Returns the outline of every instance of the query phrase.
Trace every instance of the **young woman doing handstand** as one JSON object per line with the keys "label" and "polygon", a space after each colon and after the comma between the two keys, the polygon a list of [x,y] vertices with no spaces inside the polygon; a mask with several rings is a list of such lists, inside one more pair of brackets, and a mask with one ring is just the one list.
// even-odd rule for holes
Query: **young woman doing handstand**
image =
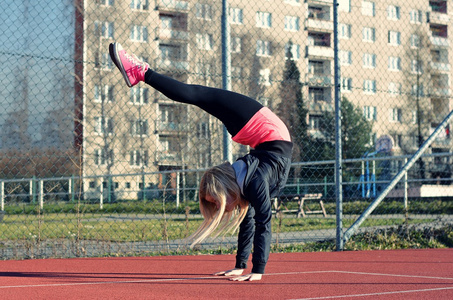
{"label": "young woman doing handstand", "polygon": [[[126,52],[119,43],[112,43],[109,48],[111,58],[120,71],[129,88],[143,81],[172,100],[197,106],[220,120],[232,136],[233,141],[253,148],[249,153],[232,164],[227,162],[207,170],[201,178],[199,190],[199,205],[204,221],[197,231],[191,236],[192,246],[202,241],[211,234],[215,235],[239,228],[238,239],[238,247],[235,267],[231,270],[215,273],[215,275],[232,276],[231,280],[241,281],[248,280],[260,280],[265,271],[265,267],[269,256],[271,240],[271,199],[278,195],[279,191],[286,183],[291,163],[290,159],[293,145],[287,127],[273,112],[256,101],[244,95],[225,90],[203,86],[186,84],[168,77],[150,69],[148,64],[140,60],[135,56]],[[253,247],[251,274],[242,275]]]}

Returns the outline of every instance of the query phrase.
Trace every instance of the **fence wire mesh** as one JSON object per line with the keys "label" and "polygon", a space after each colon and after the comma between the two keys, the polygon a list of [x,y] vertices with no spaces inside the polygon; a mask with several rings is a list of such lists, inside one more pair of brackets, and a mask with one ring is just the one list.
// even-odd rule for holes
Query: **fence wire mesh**
{"label": "fence wire mesh", "polygon": [[[185,240],[201,222],[197,196],[199,178],[207,167],[223,163],[223,125],[197,108],[174,102],[143,83],[128,89],[108,56],[108,44],[117,41],[146,61],[159,72],[188,83],[222,88],[222,50],[227,49],[231,57],[231,89],[256,99],[276,112],[289,127],[295,146],[290,177],[281,197],[275,199],[274,242],[283,244],[335,239],[335,176],[334,25],[338,28],[341,88],[343,221],[345,227],[350,226],[424,142],[453,108],[451,90],[451,2],[438,0],[338,0],[339,24],[333,24],[333,0],[182,1],[172,0],[70,0],[20,1],[1,1],[2,17],[0,43],[1,78],[0,147],[0,250],[2,258],[95,256],[110,254],[122,255],[184,249],[187,245]],[[429,148],[362,226],[363,231],[409,223],[415,226],[433,226],[452,221],[453,199],[451,120]],[[222,5],[228,1],[230,45],[222,45]],[[235,235],[207,240],[201,247],[235,246]],[[250,150],[235,143],[231,151],[234,160]]]}

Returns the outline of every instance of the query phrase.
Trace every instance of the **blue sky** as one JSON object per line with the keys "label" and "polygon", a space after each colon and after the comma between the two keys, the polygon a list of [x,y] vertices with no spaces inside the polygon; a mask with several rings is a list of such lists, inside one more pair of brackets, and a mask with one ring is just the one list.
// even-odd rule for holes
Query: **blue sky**
{"label": "blue sky", "polygon": [[[11,113],[16,112],[25,107],[22,94],[24,90],[28,93],[28,133],[33,143],[38,143],[42,139],[41,132],[41,126],[45,118],[49,116],[49,112],[57,109],[62,105],[68,105],[68,103],[59,103],[54,90],[57,82],[67,81],[69,85],[73,86],[73,62],[74,10],[71,0],[1,0],[0,5],[0,33],[0,62],[2,66],[0,70],[0,104],[2,108],[0,112],[0,128]],[[28,84],[24,83],[26,77]]]}

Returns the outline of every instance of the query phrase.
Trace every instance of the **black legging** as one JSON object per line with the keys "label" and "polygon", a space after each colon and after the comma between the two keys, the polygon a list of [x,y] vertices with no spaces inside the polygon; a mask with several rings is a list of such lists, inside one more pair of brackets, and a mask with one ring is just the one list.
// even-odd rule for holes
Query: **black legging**
{"label": "black legging", "polygon": [[232,136],[236,135],[257,111],[263,107],[260,103],[244,95],[221,89],[213,88],[197,85],[192,85],[183,83],[154,71],[148,70],[145,74],[145,82],[171,99],[180,102],[195,105],[217,118],[225,125],[228,131]]}

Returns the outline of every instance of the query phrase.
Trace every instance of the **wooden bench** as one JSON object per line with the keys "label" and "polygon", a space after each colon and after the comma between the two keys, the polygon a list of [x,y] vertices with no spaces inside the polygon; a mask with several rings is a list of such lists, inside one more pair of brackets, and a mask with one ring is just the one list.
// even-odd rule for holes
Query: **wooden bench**
{"label": "wooden bench", "polygon": [[[326,213],[323,202],[321,199],[322,195],[321,193],[315,193],[313,194],[285,194],[274,198],[274,205],[275,213],[297,213],[297,218],[304,217],[308,214],[323,214],[324,217],[326,217]],[[281,209],[282,205],[284,205],[284,202],[293,201],[298,200],[298,209],[296,210]],[[320,206],[320,210],[310,210],[306,204],[309,201],[318,201]]]}

